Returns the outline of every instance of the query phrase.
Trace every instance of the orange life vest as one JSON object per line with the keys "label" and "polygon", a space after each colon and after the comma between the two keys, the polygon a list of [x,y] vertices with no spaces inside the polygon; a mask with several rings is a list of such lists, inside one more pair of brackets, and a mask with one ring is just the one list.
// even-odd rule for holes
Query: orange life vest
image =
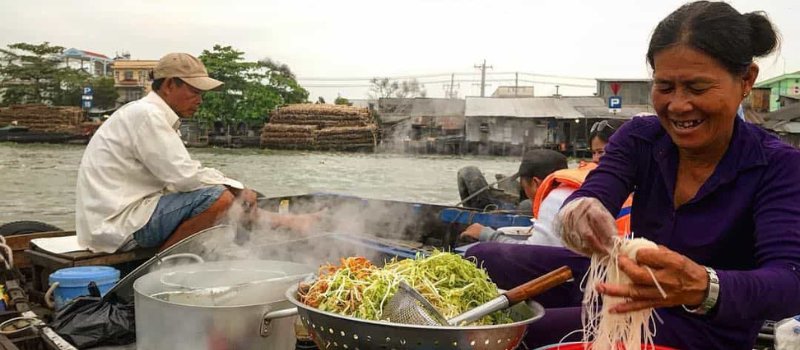
{"label": "orange life vest", "polygon": [[[594,163],[590,163],[582,162],[576,169],[562,169],[554,172],[544,179],[537,189],[532,205],[534,218],[538,218],[539,210],[543,201],[552,190],[560,186],[568,186],[576,189],[580,188],[591,170],[598,166]],[[633,198],[631,194],[626,200],[616,220],[617,227],[620,235],[627,235],[630,231],[630,215]]]}

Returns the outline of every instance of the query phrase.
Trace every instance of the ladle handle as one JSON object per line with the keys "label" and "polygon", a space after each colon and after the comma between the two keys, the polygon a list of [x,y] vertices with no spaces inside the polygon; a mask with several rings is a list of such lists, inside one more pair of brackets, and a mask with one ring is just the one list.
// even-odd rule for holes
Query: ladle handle
{"label": "ladle handle", "polygon": [[504,294],[508,300],[509,305],[513,305],[520,302],[542,293],[573,278],[571,268],[564,266],[559,268],[535,279],[531,280],[508,291]]}

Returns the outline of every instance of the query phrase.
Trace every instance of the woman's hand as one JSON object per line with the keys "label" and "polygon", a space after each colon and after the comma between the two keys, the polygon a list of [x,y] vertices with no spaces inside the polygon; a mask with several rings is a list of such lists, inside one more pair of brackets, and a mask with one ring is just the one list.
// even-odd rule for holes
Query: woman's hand
{"label": "woman's hand", "polygon": [[[657,249],[640,249],[636,256],[638,263],[624,256],[619,256],[619,268],[631,279],[632,283],[626,285],[602,283],[596,287],[599,293],[610,296],[625,298],[625,302],[616,305],[609,310],[613,313],[622,313],[658,307],[665,307],[681,305],[700,305],[705,297],[709,282],[705,268],[686,257],[660,245]],[[654,276],[665,293],[666,299],[656,286],[652,276]],[[653,275],[647,270],[648,266],[652,270]]]}
{"label": "woman's hand", "polygon": [[561,238],[565,246],[579,253],[590,256],[596,253],[605,255],[613,244],[613,239],[617,234],[617,228],[614,218],[598,199],[590,197],[582,197],[571,202],[561,209],[555,223],[556,231],[561,234]]}

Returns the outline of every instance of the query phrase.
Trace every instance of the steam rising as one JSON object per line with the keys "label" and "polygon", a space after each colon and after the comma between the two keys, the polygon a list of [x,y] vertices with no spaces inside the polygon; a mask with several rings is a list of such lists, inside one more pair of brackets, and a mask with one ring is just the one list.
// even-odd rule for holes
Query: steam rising
{"label": "steam rising", "polygon": [[300,203],[291,203],[291,215],[307,215],[315,213],[319,218],[307,232],[298,232],[284,228],[273,228],[267,215],[260,216],[258,221],[247,226],[244,212],[240,203],[235,203],[228,212],[224,221],[225,225],[216,227],[213,234],[207,234],[191,243],[189,249],[209,260],[274,260],[291,261],[316,266],[329,262],[336,264],[342,258],[350,256],[363,256],[378,264],[382,264],[388,255],[377,250],[385,240],[392,240],[392,245],[405,245],[409,248],[420,247],[420,211],[411,204],[376,201],[353,200],[334,204],[311,201]]}

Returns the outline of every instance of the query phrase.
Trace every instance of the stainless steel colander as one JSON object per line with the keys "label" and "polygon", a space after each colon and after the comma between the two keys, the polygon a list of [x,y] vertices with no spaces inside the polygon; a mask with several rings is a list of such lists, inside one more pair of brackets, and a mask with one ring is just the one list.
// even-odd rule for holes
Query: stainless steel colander
{"label": "stainless steel colander", "polygon": [[300,318],[321,350],[338,349],[364,350],[375,349],[412,349],[416,350],[441,349],[478,349],[483,350],[506,349],[516,349],[522,340],[527,325],[541,318],[545,314],[542,306],[533,301],[522,302],[510,308],[513,323],[499,325],[477,326],[426,326],[401,324],[382,321],[370,321],[322,311],[304,304],[297,299],[297,285],[287,289],[286,298],[297,307]]}

